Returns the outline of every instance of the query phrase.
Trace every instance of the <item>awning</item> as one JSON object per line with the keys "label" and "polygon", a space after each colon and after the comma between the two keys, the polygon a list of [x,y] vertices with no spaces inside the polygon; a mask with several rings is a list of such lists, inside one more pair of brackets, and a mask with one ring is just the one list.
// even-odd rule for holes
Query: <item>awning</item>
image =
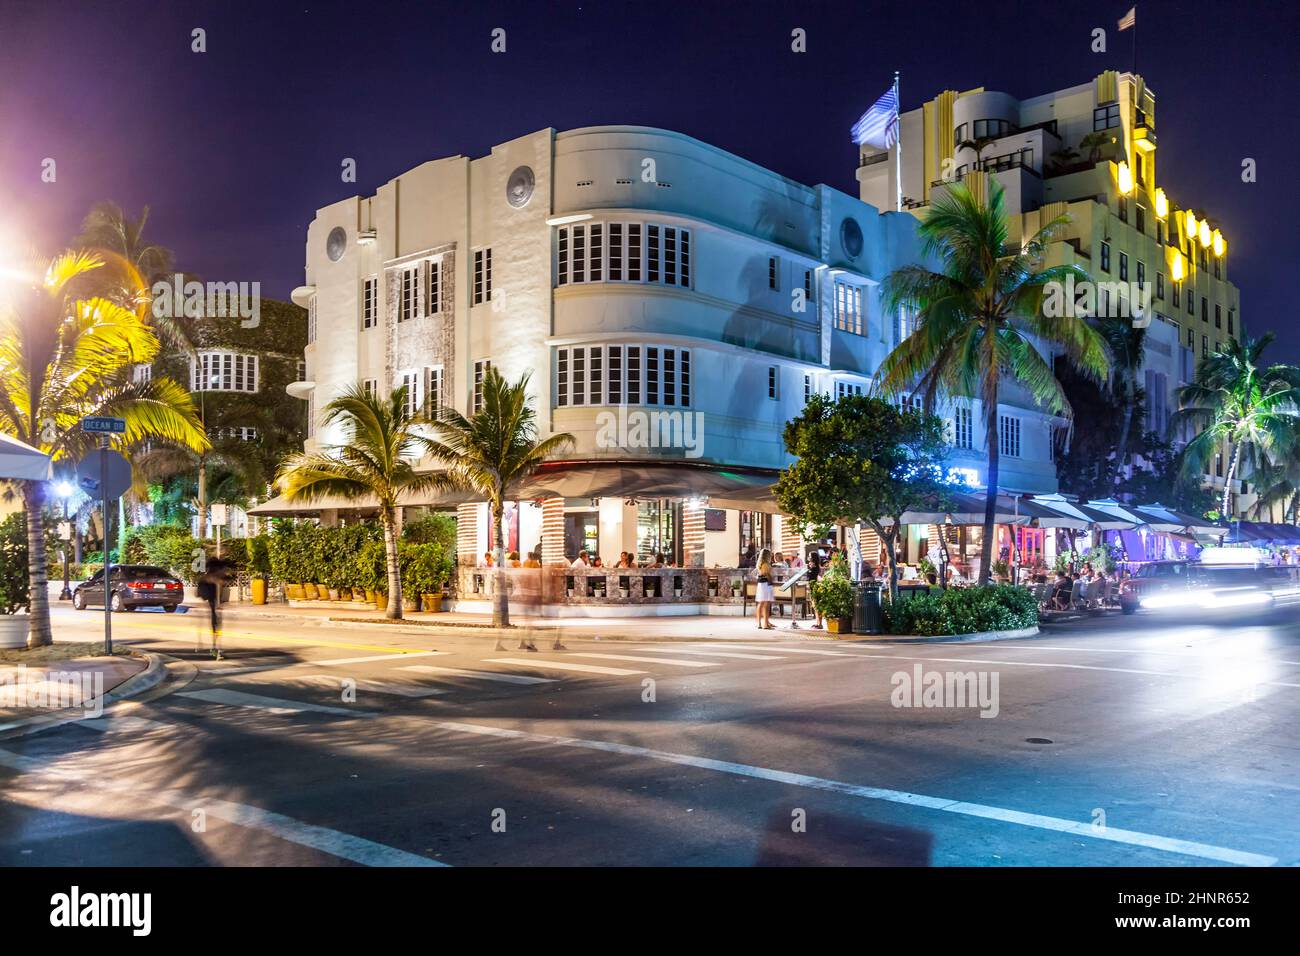
{"label": "awning", "polygon": [[1233,521],[1228,534],[1224,539],[1224,543],[1237,543],[1258,544],[1269,543],[1285,545],[1300,544],[1300,529],[1293,525],[1242,521]]}
{"label": "awning", "polygon": [[[248,514],[259,517],[304,517],[317,516],[324,510],[359,511],[365,513],[377,511],[377,501],[369,495],[353,499],[339,496],[325,496],[310,502],[302,501],[289,501],[286,496],[281,495],[246,510]],[[451,508],[458,504],[478,500],[476,496],[469,493],[458,492],[445,494],[433,493],[399,496],[399,506],[414,507],[418,506]]]}
{"label": "awning", "polygon": [[1039,517],[1037,521],[1040,528],[1063,528],[1075,530],[1085,530],[1105,524],[1121,524],[1115,517],[1094,510],[1070,501],[1059,494],[1035,495],[1032,499],[1033,504],[1055,513],[1057,517]]}
{"label": "awning", "polygon": [[521,499],[553,497],[577,499],[613,496],[625,498],[707,498],[710,507],[781,513],[781,509],[771,490],[778,476],[777,472],[683,463],[623,462],[548,462],[525,481],[515,494]]}
{"label": "awning", "polygon": [[20,480],[44,481],[51,478],[51,460],[48,455],[8,435],[0,434],[0,478]]}
{"label": "awning", "polygon": [[1138,510],[1147,514],[1159,515],[1178,524],[1180,530],[1185,530],[1193,536],[1199,535],[1216,537],[1225,534],[1228,530],[1225,526],[1216,524],[1204,518],[1197,518],[1167,507],[1157,502],[1150,505],[1145,504],[1138,506]]}
{"label": "awning", "polygon": [[1123,520],[1122,530],[1127,530],[1144,525],[1157,532],[1169,532],[1182,530],[1184,526],[1161,515],[1144,513],[1135,506],[1124,505],[1113,499],[1089,500],[1088,507]]}

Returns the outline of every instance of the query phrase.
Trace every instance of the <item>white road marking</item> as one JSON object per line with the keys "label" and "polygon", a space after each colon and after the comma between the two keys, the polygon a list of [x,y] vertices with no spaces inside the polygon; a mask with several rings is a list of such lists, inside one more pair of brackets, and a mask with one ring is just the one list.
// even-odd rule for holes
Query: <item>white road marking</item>
{"label": "white road marking", "polygon": [[644,647],[635,649],[644,652],[671,654],[684,654],[698,656],[717,657],[752,660],[783,660],[783,657],[771,655],[735,652],[694,650],[685,648],[675,648]]}
{"label": "white road marking", "polygon": [[176,730],[176,725],[144,718],[126,715],[77,720],[73,723],[78,726],[101,732],[117,732],[140,733],[164,730]]}
{"label": "white road marking", "polygon": [[572,653],[568,656],[590,658],[616,660],[645,663],[664,664],[686,667],[700,668],[721,666],[721,662],[707,661],[683,660],[668,658],[659,658],[619,654],[595,653]]}
{"label": "white road marking", "polygon": [[[860,658],[871,658],[887,660],[953,663],[1007,666],[1018,666],[1083,670],[1198,680],[1206,679],[1206,675],[1159,671],[1154,670],[1110,667],[1067,663],[1016,661],[983,659],[961,659],[933,657],[869,654],[855,655]],[[1273,681],[1251,681],[1255,685],[1300,688],[1300,683],[1293,683]]]}
{"label": "white road marking", "polygon": [[1089,820],[1073,820],[897,790],[859,785],[825,778],[606,741],[540,734],[490,726],[444,721],[436,725],[448,731],[600,751],[645,758],[789,785],[912,806],[1065,833],[1074,836],[1124,844],[1244,866],[1271,866],[1277,862],[1275,857],[1170,837],[1112,827],[1098,828]]}
{"label": "white road marking", "polygon": [[[856,655],[840,650],[828,650],[808,648],[795,648],[784,646],[774,648],[764,645],[736,644],[728,644],[729,647],[735,647],[745,650],[765,651],[774,649],[783,654],[787,653],[833,657],[851,657]],[[693,645],[700,647],[714,646],[706,644]]]}
{"label": "white road marking", "polygon": [[486,659],[484,663],[494,663],[521,666],[544,670],[548,669],[615,676],[628,676],[646,673],[644,671],[575,663],[559,662],[543,660],[512,658],[498,658],[496,659]]}
{"label": "white road marking", "polygon": [[396,669],[414,672],[506,683],[521,684],[539,684],[556,682],[555,679],[456,668],[427,665],[412,665]]}
{"label": "white road marking", "polygon": [[326,713],[354,717],[375,716],[371,713],[343,707],[336,707],[271,697],[220,688],[212,688],[193,691],[179,691],[178,696],[192,698],[214,703],[232,706],[253,708],[280,715],[308,712]]}
{"label": "white road marking", "polygon": [[1135,655],[1156,655],[1198,659],[1227,660],[1236,663],[1244,662],[1277,664],[1291,666],[1300,666],[1300,661],[1292,661],[1259,656],[1244,657],[1237,652],[1201,653],[1188,648],[1180,648],[1176,650],[1162,650],[1151,648],[1110,648],[1050,646],[1033,644],[1009,644],[1002,646],[995,644],[970,645],[969,650],[1025,651],[1062,651],[1086,654],[1093,653],[1113,653]]}
{"label": "white road marking", "polygon": [[[414,684],[390,683],[371,680],[356,680],[357,691],[362,691],[399,696],[409,698],[420,698],[444,694],[447,690],[427,687]],[[325,675],[311,675],[293,679],[341,690],[344,678]]]}
{"label": "white road marking", "polygon": [[344,832],[305,823],[282,814],[243,804],[211,798],[207,795],[113,780],[100,770],[82,770],[49,766],[40,760],[0,749],[0,764],[20,772],[52,778],[68,784],[127,795],[143,801],[169,806],[181,812],[187,824],[194,808],[201,807],[207,816],[248,828],[265,831],[280,839],[366,866],[402,866],[441,867],[447,864]]}
{"label": "white road marking", "polygon": [[306,660],[301,662],[302,664],[318,666],[328,666],[352,664],[433,656],[449,656],[452,652],[428,651],[421,652],[401,652],[339,659],[319,660]]}

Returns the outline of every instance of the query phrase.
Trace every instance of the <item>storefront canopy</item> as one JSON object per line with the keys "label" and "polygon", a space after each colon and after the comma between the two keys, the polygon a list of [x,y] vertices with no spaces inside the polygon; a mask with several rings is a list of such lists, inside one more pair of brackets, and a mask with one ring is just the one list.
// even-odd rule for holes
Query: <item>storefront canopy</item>
{"label": "storefront canopy", "polygon": [[1149,505],[1145,504],[1138,506],[1137,510],[1144,514],[1160,516],[1179,525],[1178,530],[1193,535],[1209,536],[1214,537],[1224,535],[1228,529],[1224,526],[1216,524],[1204,518],[1199,518],[1176,511],[1157,502]]}
{"label": "storefront canopy", "polygon": [[1114,499],[1089,500],[1088,507],[1120,519],[1124,522],[1117,530],[1128,530],[1144,526],[1158,532],[1174,532],[1183,530],[1185,525],[1159,514],[1145,513],[1135,506],[1122,504]]}
{"label": "storefront canopy", "polygon": [[43,481],[51,478],[51,458],[37,449],[7,435],[0,434],[0,478],[9,479]]}
{"label": "storefront canopy", "polygon": [[1286,524],[1241,521],[1232,522],[1223,543],[1236,544],[1260,544],[1291,545],[1300,544],[1300,527]]}
{"label": "storefront canopy", "polygon": [[[355,498],[346,498],[339,496],[325,496],[310,502],[304,501],[290,501],[284,494],[272,498],[265,502],[248,509],[248,514],[258,517],[312,517],[328,510],[371,512],[377,511],[377,501],[370,495]],[[422,506],[440,508],[451,508],[458,504],[476,500],[476,496],[469,493],[431,493],[399,496],[399,505],[406,507]]]}

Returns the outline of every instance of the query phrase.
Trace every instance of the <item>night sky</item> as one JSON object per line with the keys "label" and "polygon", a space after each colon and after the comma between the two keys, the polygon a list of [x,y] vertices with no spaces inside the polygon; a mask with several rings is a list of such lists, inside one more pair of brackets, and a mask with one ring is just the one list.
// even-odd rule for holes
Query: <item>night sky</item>
{"label": "night sky", "polygon": [[[944,88],[986,87],[1025,97],[1088,81],[1104,68],[1132,68],[1131,34],[1114,29],[1132,0],[1094,3],[637,2],[289,3],[4,0],[0,10],[0,240],[30,241],[48,253],[69,240],[94,200],[113,199],[132,211],[151,206],[150,238],[176,250],[179,265],[210,280],[261,281],[264,295],[282,298],[303,279],[304,231],[316,208],[375,187],[425,160],[454,154],[485,155],[493,144],[539,129],[628,123],[680,130],[808,184],[825,183],[857,195],[849,127],[901,69],[903,109],[912,109]],[[1229,243],[1230,276],[1241,289],[1243,318],[1252,334],[1274,328],[1281,343],[1273,357],[1300,362],[1300,325],[1287,287],[1296,271],[1296,233],[1300,215],[1295,98],[1300,91],[1300,4],[1147,1],[1138,4],[1137,67],[1156,93],[1161,183],[1176,203],[1189,203],[1218,220]],[[349,156],[359,164],[356,184],[340,182],[340,162]],[[1108,29],[1108,53],[1091,53],[1091,29]],[[808,53],[789,52],[794,27],[808,31]],[[1242,158],[1258,160],[1258,183],[1241,182]],[[507,53],[489,52],[494,27],[507,30]],[[207,53],[191,53],[190,31],[207,30]],[[41,161],[57,161],[57,183],[40,182]]]}

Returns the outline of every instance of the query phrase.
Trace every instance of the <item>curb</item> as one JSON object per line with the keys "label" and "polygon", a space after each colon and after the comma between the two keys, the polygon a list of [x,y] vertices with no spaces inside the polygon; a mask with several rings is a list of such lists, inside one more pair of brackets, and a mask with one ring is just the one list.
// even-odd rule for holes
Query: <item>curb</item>
{"label": "curb", "polygon": [[[145,670],[128,678],[102,697],[101,709],[119,701],[140,696],[158,686],[168,675],[168,668],[162,655],[150,652],[141,652],[148,662]],[[99,719],[62,714],[51,714],[22,719],[6,725],[4,730],[0,732],[0,740],[6,740],[25,736],[54,727],[89,719]],[[153,694],[152,699],[163,694]],[[175,689],[184,685],[179,683]]]}
{"label": "curb", "polygon": [[924,636],[890,636],[870,637],[859,640],[847,641],[843,643],[868,644],[889,644],[970,643],[1020,639],[1035,636],[1040,633],[1040,626],[1033,626],[1019,629],[946,635]]}

